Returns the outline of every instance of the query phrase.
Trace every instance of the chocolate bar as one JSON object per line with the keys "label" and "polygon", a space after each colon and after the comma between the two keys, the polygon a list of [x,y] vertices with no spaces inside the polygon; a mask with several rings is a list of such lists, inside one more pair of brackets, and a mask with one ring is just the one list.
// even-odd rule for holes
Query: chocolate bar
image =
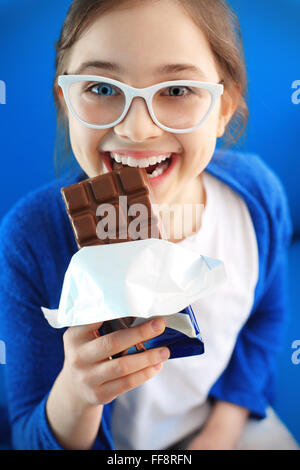
{"label": "chocolate bar", "polygon": [[[113,171],[69,186],[61,189],[67,212],[71,222],[78,248],[94,245],[100,245],[149,238],[166,238],[159,216],[153,204],[153,198],[145,169],[127,167],[115,166]],[[169,346],[172,358],[204,353],[204,349],[196,319],[193,326],[196,333],[196,338],[190,338],[171,328],[166,328],[162,334],[147,341],[139,343],[113,356],[114,358],[143,351],[160,346]],[[136,317],[126,317],[104,322],[98,331],[100,335],[108,334],[120,329],[132,327]],[[193,314],[191,306],[179,312],[187,315],[193,321]],[[138,223],[134,225],[136,212],[138,212]],[[110,209],[112,209],[111,218],[106,216]]]}
{"label": "chocolate bar", "polygon": [[108,173],[91,178],[61,189],[61,191],[77,244],[79,249],[85,246],[97,245],[151,238],[164,238],[162,225],[158,214],[153,205],[153,198],[145,168],[122,167]]}
{"label": "chocolate bar", "polygon": [[[154,210],[153,200],[146,170],[141,168],[125,167],[116,164],[114,171],[85,180],[61,189],[64,202],[72,227],[78,248],[80,249],[85,246],[98,245],[149,238],[163,238],[163,228],[158,213]],[[107,334],[120,329],[130,327],[136,317],[128,317],[105,322],[99,330],[100,334]],[[143,212],[133,210],[138,208],[135,204],[142,205]],[[138,212],[139,224],[134,224],[136,212]],[[143,343],[135,348],[145,350]],[[114,356],[126,355],[127,350]],[[110,217],[105,214],[112,209],[112,213]]]}

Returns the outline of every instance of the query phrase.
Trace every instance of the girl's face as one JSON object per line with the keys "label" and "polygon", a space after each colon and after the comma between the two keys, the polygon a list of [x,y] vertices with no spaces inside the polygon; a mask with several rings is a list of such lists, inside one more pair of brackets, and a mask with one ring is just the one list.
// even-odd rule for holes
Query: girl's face
{"label": "girl's face", "polygon": [[[68,74],[77,74],[84,62],[103,61],[117,63],[123,73],[91,66],[79,71],[81,75],[99,75],[115,79],[137,88],[143,88],[160,82],[172,80],[193,80],[217,83],[222,80],[206,38],[182,7],[172,0],[161,2],[145,2],[124,6],[100,16],[74,45],[71,51],[67,70]],[[70,139],[73,152],[81,167],[90,178],[107,171],[104,164],[102,152],[124,149],[139,151],[153,151],[161,153],[178,153],[179,157],[174,167],[162,181],[152,186],[156,202],[169,204],[180,203],[200,202],[201,174],[209,162],[214,152],[217,138],[223,135],[226,125],[234,110],[232,100],[225,94],[222,99],[218,99],[216,106],[206,122],[194,132],[186,134],[175,134],[163,130],[153,122],[143,98],[135,98],[124,120],[112,128],[101,130],[88,128],[79,122],[66,110],[69,122]],[[200,71],[185,70],[169,73],[158,74],[156,70],[167,64],[193,64]]]}

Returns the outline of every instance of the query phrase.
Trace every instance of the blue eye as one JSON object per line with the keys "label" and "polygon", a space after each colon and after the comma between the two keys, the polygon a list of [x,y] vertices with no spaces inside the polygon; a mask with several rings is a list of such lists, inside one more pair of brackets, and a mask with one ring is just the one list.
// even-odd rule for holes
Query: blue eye
{"label": "blue eye", "polygon": [[[111,91],[115,91],[113,87],[110,85],[106,83],[98,83],[100,84],[95,84],[88,88],[88,91],[90,91],[94,94],[101,95],[101,91],[103,94],[102,96],[110,96],[112,95]],[[97,90],[95,94],[94,90]],[[116,92],[115,94],[117,94]]]}
{"label": "blue eye", "polygon": [[[184,90],[182,89],[188,90],[188,88],[187,87],[179,86],[173,86],[169,88],[169,90],[173,90],[174,93],[174,90],[177,90],[177,93],[176,91],[174,96],[182,96],[182,94],[179,94]],[[178,91],[179,89],[179,93],[178,95]]]}
{"label": "blue eye", "polygon": [[171,86],[165,89],[167,93],[168,94],[164,96],[166,96],[174,98],[188,98],[192,93],[193,95],[193,90],[188,87],[184,86],[174,85],[175,86]]}

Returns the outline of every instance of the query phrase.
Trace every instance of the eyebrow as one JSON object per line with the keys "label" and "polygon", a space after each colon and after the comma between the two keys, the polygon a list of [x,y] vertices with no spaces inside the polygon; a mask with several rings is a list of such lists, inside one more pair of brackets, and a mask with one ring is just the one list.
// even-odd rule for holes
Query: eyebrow
{"label": "eyebrow", "polygon": [[[188,71],[196,73],[203,79],[207,79],[205,73],[199,68],[193,64],[187,63],[180,63],[176,64],[168,64],[158,67],[155,71],[154,75],[173,74],[178,73],[184,71]],[[87,69],[91,68],[98,69],[102,69],[111,72],[116,72],[120,74],[125,73],[125,69],[115,63],[106,61],[100,61],[87,61],[82,63],[74,73],[75,75],[79,75],[83,73]]]}

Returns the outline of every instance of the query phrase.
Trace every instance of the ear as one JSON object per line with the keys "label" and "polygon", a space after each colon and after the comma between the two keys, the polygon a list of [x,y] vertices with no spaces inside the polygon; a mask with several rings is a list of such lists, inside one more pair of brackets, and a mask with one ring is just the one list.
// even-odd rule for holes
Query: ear
{"label": "ear", "polygon": [[223,96],[222,94],[222,98],[219,118],[217,134],[217,137],[221,137],[224,135],[226,128],[227,125],[235,112],[237,108],[237,103],[235,102],[233,97],[225,90]]}

